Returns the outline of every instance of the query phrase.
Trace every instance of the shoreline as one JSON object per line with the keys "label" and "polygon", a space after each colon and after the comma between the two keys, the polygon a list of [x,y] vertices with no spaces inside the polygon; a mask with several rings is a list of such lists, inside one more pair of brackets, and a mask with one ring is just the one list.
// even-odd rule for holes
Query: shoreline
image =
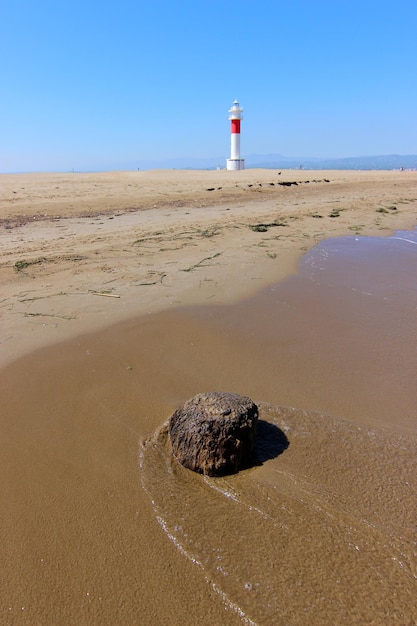
{"label": "shoreline", "polygon": [[326,238],[351,234],[379,236],[417,225],[417,172],[314,172],[287,170],[245,170],[237,173],[221,171],[164,171],[60,175],[2,175],[3,184],[0,196],[0,279],[2,286],[2,323],[0,367],[35,349],[153,312],[197,304],[235,303],[296,272],[297,263],[304,253]]}
{"label": "shoreline", "polygon": [[[0,550],[4,583],[0,595],[0,613],[7,623],[137,624],[138,614],[144,623],[195,625],[258,623],[336,623],[341,614],[350,622],[415,621],[415,557],[412,513],[417,488],[415,466],[417,439],[413,407],[415,353],[413,347],[415,293],[403,298],[413,277],[414,245],[411,256],[384,254],[370,263],[364,253],[353,255],[362,284],[345,283],[335,289],[335,264],[350,277],[345,261],[324,246],[312,261],[316,277],[295,272],[300,256],[318,242],[338,235],[385,234],[417,223],[417,175],[406,189],[373,180],[359,191],[352,174],[341,189],[324,183],[311,198],[306,186],[286,189],[291,194],[267,194],[256,201],[219,204],[204,209],[175,207],[91,218],[73,217],[2,230],[2,364],[1,391],[3,403],[0,486],[4,508],[3,540]],[[263,464],[223,479],[207,479],[178,465],[156,433],[182,401],[206,390],[230,390],[259,402],[260,419],[285,433],[290,445],[281,455],[270,454]],[[396,290],[379,294],[375,273],[394,283]]]}

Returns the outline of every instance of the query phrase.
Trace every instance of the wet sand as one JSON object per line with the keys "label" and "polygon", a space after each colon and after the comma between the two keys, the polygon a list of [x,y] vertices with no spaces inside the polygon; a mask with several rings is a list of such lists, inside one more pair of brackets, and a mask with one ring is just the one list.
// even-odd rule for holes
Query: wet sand
{"label": "wet sand", "polygon": [[383,235],[400,228],[413,228],[417,221],[417,172],[345,172],[245,170],[241,172],[180,171],[122,172],[95,174],[50,174],[0,175],[0,270],[1,298],[0,365],[40,347],[140,315],[191,304],[231,303],[283,278],[294,272],[300,256],[324,238],[348,234]]}
{"label": "wet sand", "polygon": [[[119,298],[77,293],[77,319],[49,320],[46,315],[68,315],[68,296],[50,296],[50,292],[73,281],[81,292],[94,275],[96,289],[104,289],[93,270],[91,234],[85,267],[70,275],[64,260],[59,272],[48,263],[33,264],[14,274],[2,303],[9,331],[19,330],[19,338],[10,337],[1,377],[2,417],[1,460],[2,542],[1,614],[3,623],[67,624],[232,624],[415,623],[416,562],[414,553],[417,431],[415,421],[415,334],[414,243],[371,260],[368,241],[354,251],[341,240],[325,243],[302,259],[298,274],[278,283],[272,279],[273,272],[294,271],[302,248],[322,239],[315,223],[325,220],[329,227],[340,218],[299,214],[297,226],[269,226],[265,232],[250,229],[247,224],[278,222],[276,206],[268,195],[239,213],[236,205],[215,205],[203,219],[222,233],[211,237],[193,236],[182,255],[159,253],[169,234],[148,235],[148,250],[139,259],[128,246],[139,223],[129,225],[129,234],[96,232],[96,237],[117,241],[117,251],[100,257],[116,274]],[[264,431],[259,443],[263,465],[226,479],[206,479],[183,470],[171,461],[162,425],[176,406],[194,393],[213,389],[240,392],[258,401]],[[368,210],[361,212],[362,231],[377,231],[383,219],[407,228],[415,218],[416,204],[410,189],[406,203],[386,213],[377,212],[385,184],[367,179],[376,196],[368,195]],[[170,279],[145,286],[159,291],[142,303],[130,281],[140,262],[150,263],[151,253],[159,258],[148,271],[164,271]],[[192,283],[175,282],[180,269],[209,256],[213,257],[190,272]],[[218,227],[225,209],[238,213],[231,225]],[[9,269],[26,253],[11,246]],[[40,329],[21,311],[42,313]],[[278,431],[288,438],[287,450],[274,445]],[[336,235],[360,224],[352,215]],[[16,238],[27,225],[5,234]],[[61,245],[71,246],[78,238],[69,236]],[[49,244],[44,258],[51,258],[56,250]],[[126,300],[124,314],[113,312]],[[103,309],[90,310],[93,298]],[[35,292],[21,296],[31,283]],[[97,333],[89,332],[98,316]]]}

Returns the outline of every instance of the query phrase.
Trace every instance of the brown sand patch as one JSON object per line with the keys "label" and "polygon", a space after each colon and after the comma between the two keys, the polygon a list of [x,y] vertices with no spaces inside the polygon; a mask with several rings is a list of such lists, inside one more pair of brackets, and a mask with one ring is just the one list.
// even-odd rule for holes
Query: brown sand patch
{"label": "brown sand patch", "polygon": [[[16,215],[44,215],[45,219],[1,230],[2,332],[2,423],[0,484],[3,518],[1,612],[3,623],[162,624],[283,623],[357,623],[415,623],[414,603],[416,578],[412,522],[415,503],[415,429],[412,425],[412,342],[405,356],[380,338],[392,332],[392,316],[377,318],[360,317],[349,327],[356,304],[342,304],[332,311],[324,291],[318,298],[309,288],[292,287],[276,305],[270,293],[236,307],[236,301],[295,271],[298,256],[327,235],[384,233],[416,224],[417,173],[301,173],[305,176],[331,181],[284,186],[266,185],[272,172],[247,171],[235,182],[225,172],[88,175],[63,183],[64,192],[50,193],[60,175],[7,179],[7,184],[33,185],[26,198],[15,202]],[[224,389],[250,396],[264,405],[263,417],[287,432],[289,450],[231,482],[208,484],[176,471],[155,433],[181,401],[207,389]],[[150,207],[140,212],[139,190],[123,189],[139,176]],[[275,335],[270,306],[279,308],[279,334]],[[212,304],[212,308],[179,310],[183,305]],[[392,407],[401,403],[401,418],[393,422]],[[2,217],[13,218],[13,210],[2,202]],[[151,443],[142,454],[141,469],[138,457],[144,439]],[[287,172],[287,181],[300,180],[300,173]],[[220,185],[231,195],[222,202]],[[61,216],[50,221],[48,212]],[[373,316],[383,312],[371,306]]]}
{"label": "brown sand patch", "polygon": [[[4,517],[1,558],[5,581],[0,594],[4,619],[19,624],[23,606],[25,618],[36,623],[137,623],[138,615],[144,623],[196,624],[273,623],[336,623],[340,614],[357,623],[378,622],[408,623],[414,621],[415,564],[413,554],[413,509],[417,487],[415,465],[416,436],[406,404],[393,417],[391,389],[395,389],[394,405],[415,379],[407,364],[415,352],[401,355],[404,370],[397,369],[395,345],[378,341],[392,322],[374,308],[370,317],[355,317],[356,337],[349,336],[344,306],[323,292],[318,303],[313,292],[297,285],[298,277],[258,298],[239,305],[196,308],[154,314],[27,355],[3,370],[1,385],[3,418],[1,487]],[[248,393],[262,404],[261,418],[285,431],[290,443],[287,451],[235,479],[207,484],[185,473],[169,457],[158,429],[182,400],[208,388]],[[369,358],[369,346],[380,346],[379,359]],[[139,462],[140,443],[147,440]],[[312,414],[309,405],[323,412]],[[284,403],[295,408],[277,408]]]}

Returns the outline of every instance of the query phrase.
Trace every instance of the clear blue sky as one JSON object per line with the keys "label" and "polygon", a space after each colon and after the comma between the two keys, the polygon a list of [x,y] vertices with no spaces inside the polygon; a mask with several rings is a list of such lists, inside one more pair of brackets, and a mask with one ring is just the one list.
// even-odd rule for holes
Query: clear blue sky
{"label": "clear blue sky", "polygon": [[226,112],[236,97],[244,108],[241,142],[243,155],[277,153],[287,156],[352,156],[417,153],[417,0],[234,0],[193,0],[117,0],[2,0],[0,7],[0,171],[44,171],[124,168],[146,159],[229,156],[229,124]]}

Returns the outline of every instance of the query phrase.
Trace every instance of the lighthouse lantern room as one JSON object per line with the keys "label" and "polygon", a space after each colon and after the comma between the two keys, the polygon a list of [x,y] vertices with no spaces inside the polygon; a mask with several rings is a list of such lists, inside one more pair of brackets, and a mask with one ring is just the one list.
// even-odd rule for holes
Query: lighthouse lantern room
{"label": "lighthouse lantern room", "polygon": [[240,123],[243,118],[242,114],[243,110],[239,105],[239,103],[236,99],[229,110],[229,119],[231,122],[231,155],[230,159],[227,159],[227,170],[240,170],[244,169],[244,159],[240,159]]}

